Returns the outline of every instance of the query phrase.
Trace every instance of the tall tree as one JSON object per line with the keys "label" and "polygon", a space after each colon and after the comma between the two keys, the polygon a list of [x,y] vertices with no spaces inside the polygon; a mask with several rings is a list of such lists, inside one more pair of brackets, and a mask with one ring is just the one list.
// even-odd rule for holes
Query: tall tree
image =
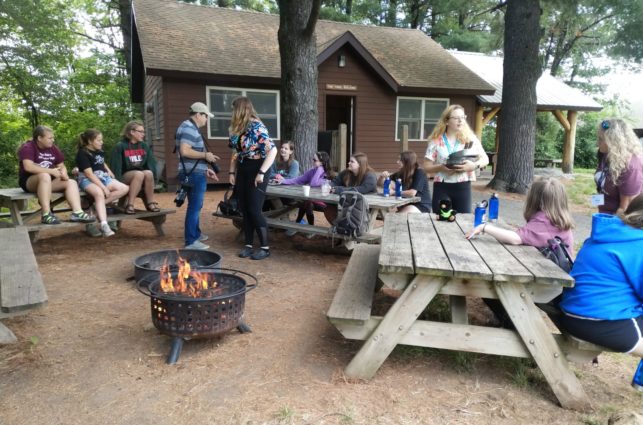
{"label": "tall tree", "polygon": [[302,166],[306,169],[312,165],[312,158],[317,148],[318,117],[317,104],[318,95],[317,90],[317,80],[318,76],[315,28],[319,16],[321,0],[279,0],[280,20],[278,36],[281,64],[281,94],[280,98],[281,114],[281,136],[283,140],[292,140],[296,141]]}
{"label": "tall tree", "polygon": [[539,23],[541,11],[538,0],[509,0],[505,20],[502,110],[499,132],[500,139],[498,155],[498,167],[494,178],[489,185],[498,190],[520,193],[525,193],[533,179],[533,162],[535,145],[537,101],[536,84],[542,72],[538,52],[542,31]]}

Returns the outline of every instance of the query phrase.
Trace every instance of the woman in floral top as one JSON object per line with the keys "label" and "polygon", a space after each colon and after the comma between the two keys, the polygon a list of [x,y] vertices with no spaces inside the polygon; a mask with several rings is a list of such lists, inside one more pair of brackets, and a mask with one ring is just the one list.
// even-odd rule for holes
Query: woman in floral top
{"label": "woman in floral top", "polygon": [[[432,206],[433,212],[437,214],[439,210],[440,201],[450,199],[453,209],[461,213],[471,213],[472,206],[471,191],[471,182],[476,180],[476,170],[487,165],[489,161],[480,142],[470,129],[467,123],[464,108],[459,105],[450,105],[443,112],[430,137],[425,155],[424,168],[427,174],[434,174],[434,180]],[[450,154],[464,150],[468,154],[478,156],[474,161],[466,160],[460,165],[446,165]]]}
{"label": "woman in floral top", "polygon": [[[241,258],[249,257],[255,260],[260,260],[270,256],[267,223],[262,213],[262,207],[264,202],[268,180],[265,176],[274,162],[277,152],[275,145],[270,139],[266,128],[259,118],[250,100],[246,97],[238,97],[233,102],[233,109],[230,130],[229,146],[234,150],[230,168],[230,184],[234,185],[239,204],[239,208],[243,216],[243,223],[242,228],[244,233],[245,245],[239,254]],[[261,248],[253,251],[253,234],[256,230]]]}

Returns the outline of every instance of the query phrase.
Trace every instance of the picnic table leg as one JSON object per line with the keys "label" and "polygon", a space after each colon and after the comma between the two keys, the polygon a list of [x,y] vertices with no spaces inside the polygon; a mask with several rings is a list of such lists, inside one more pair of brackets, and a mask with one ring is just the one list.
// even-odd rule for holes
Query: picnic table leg
{"label": "picnic table leg", "polygon": [[446,278],[433,278],[429,276],[418,275],[411,281],[402,294],[389,310],[380,323],[366,340],[364,344],[345,369],[346,375],[354,378],[369,379],[373,377],[379,368],[418,317],[446,282]]}
{"label": "picnic table leg", "polygon": [[14,226],[19,226],[23,225],[23,222],[21,214],[21,205],[24,202],[20,201],[12,201],[9,206],[9,208],[12,220]]}
{"label": "picnic table leg", "polygon": [[457,324],[468,324],[467,305],[467,301],[465,296],[459,296],[453,295],[449,297],[452,323]]}
{"label": "picnic table leg", "polygon": [[165,214],[162,215],[150,217],[143,217],[138,219],[142,220],[152,222],[154,226],[158,236],[165,236],[163,225],[165,223],[166,219],[167,218]]}
{"label": "picnic table leg", "polygon": [[591,405],[585,392],[577,378],[570,369],[564,354],[554,339],[542,318],[539,310],[536,306],[522,283],[495,283],[496,292],[528,350],[539,367],[560,403],[563,407],[581,411],[591,410]]}

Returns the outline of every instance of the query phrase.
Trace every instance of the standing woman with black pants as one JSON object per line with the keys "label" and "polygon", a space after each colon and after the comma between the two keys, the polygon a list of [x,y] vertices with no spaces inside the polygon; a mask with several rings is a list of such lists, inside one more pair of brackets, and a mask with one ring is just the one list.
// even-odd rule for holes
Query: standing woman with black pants
{"label": "standing woman with black pants", "polygon": [[[440,202],[447,199],[451,201],[453,209],[460,213],[471,213],[472,207],[471,182],[476,180],[476,170],[489,164],[488,158],[480,142],[468,126],[464,109],[462,106],[454,104],[444,110],[429,139],[428,145],[425,156],[424,167],[425,172],[434,176],[432,211],[438,215]],[[468,154],[475,156],[476,160],[466,160],[460,165],[446,166],[450,154],[464,150]]]}
{"label": "standing woman with black pants", "polygon": [[[230,169],[230,184],[234,185],[239,204],[239,208],[243,216],[243,227],[245,246],[238,255],[242,258],[250,257],[255,260],[261,260],[269,256],[268,233],[267,224],[262,212],[268,180],[265,176],[274,162],[277,152],[275,144],[270,140],[267,129],[258,116],[250,100],[246,97],[238,97],[233,102],[233,109],[231,122],[229,143],[234,152],[232,157]],[[253,234],[256,230],[261,248],[253,251]]]}

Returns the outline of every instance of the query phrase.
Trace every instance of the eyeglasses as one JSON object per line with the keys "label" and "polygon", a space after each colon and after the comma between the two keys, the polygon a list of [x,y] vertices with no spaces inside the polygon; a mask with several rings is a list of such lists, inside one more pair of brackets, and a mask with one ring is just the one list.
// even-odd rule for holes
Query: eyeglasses
{"label": "eyeglasses", "polygon": [[140,130],[136,129],[138,130],[133,130],[133,132],[141,133],[144,134],[145,132],[145,130]]}
{"label": "eyeglasses", "polygon": [[459,121],[463,121],[467,119],[467,116],[465,115],[461,116],[458,116],[460,117],[453,116],[448,119],[451,119]]}

